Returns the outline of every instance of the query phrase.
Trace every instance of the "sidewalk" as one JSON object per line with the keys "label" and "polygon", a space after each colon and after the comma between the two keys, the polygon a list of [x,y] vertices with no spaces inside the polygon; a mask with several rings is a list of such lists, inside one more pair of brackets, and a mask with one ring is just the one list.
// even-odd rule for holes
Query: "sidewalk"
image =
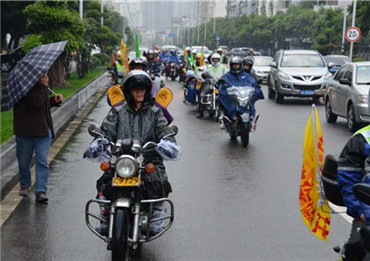
{"label": "sidewalk", "polygon": [[[53,126],[56,134],[55,139],[50,150],[50,154],[52,158],[57,154],[77,128],[81,122],[93,108],[95,105],[105,93],[107,80],[106,73],[104,73],[65,101],[61,107],[52,109]],[[1,188],[1,201],[18,182],[18,165],[16,159],[16,148],[15,139],[14,137],[1,146],[1,152],[0,156],[1,162],[1,174],[0,178]]]}

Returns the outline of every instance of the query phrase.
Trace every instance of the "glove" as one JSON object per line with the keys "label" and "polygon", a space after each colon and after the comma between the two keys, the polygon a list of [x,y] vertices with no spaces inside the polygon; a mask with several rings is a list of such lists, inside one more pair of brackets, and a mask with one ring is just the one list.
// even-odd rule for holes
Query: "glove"
{"label": "glove", "polygon": [[93,141],[85,152],[84,151],[83,158],[87,158],[93,160],[91,161],[96,161],[101,162],[110,160],[110,150],[109,141],[105,139],[99,138],[98,138],[94,140]]}
{"label": "glove", "polygon": [[175,161],[181,158],[181,148],[174,143],[168,140],[161,140],[160,142],[155,149],[161,156],[164,160],[166,160],[171,161],[169,160]]}

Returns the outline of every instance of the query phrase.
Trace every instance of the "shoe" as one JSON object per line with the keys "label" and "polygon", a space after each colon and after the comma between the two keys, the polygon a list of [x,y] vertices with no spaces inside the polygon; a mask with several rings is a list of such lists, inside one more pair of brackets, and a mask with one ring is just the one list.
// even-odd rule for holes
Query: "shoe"
{"label": "shoe", "polygon": [[203,113],[200,113],[196,116],[199,120],[199,118],[203,118],[204,117]]}
{"label": "shoe", "polygon": [[100,223],[99,225],[95,227],[95,230],[100,234],[103,236],[108,236],[108,225],[105,223]]}
{"label": "shoe", "polygon": [[48,199],[45,193],[43,192],[36,192],[36,201],[41,203],[45,203],[49,200]]}
{"label": "shoe", "polygon": [[[154,236],[163,231],[165,228],[164,220],[159,220],[152,223],[150,227],[150,235],[153,236]],[[165,213],[164,208],[163,210],[161,206],[160,208],[156,209],[153,210],[152,217],[154,219],[161,218],[165,217]]]}
{"label": "shoe", "polygon": [[25,197],[29,196],[28,195],[29,189],[28,187],[21,187],[20,192],[19,190],[19,195]]}
{"label": "shoe", "polygon": [[225,130],[225,126],[223,122],[222,122],[220,126],[220,130]]}

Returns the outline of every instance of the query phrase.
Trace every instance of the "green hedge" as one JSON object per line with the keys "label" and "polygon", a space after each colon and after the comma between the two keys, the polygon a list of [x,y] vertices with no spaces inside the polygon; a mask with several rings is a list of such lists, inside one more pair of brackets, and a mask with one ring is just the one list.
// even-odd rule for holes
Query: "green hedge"
{"label": "green hedge", "polygon": [[99,59],[100,61],[100,65],[109,65],[111,61],[111,57],[108,55],[104,53],[96,53],[98,54],[94,54],[92,57],[92,59],[95,57]]}

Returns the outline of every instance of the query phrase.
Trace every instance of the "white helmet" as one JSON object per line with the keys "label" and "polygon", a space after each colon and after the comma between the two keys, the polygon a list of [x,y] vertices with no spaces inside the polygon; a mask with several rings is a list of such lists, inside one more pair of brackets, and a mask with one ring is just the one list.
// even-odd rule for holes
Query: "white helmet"
{"label": "white helmet", "polygon": [[[214,53],[211,57],[211,62],[214,67],[217,67],[221,65],[221,57],[218,53]],[[214,59],[218,59],[218,61],[214,61]]]}

